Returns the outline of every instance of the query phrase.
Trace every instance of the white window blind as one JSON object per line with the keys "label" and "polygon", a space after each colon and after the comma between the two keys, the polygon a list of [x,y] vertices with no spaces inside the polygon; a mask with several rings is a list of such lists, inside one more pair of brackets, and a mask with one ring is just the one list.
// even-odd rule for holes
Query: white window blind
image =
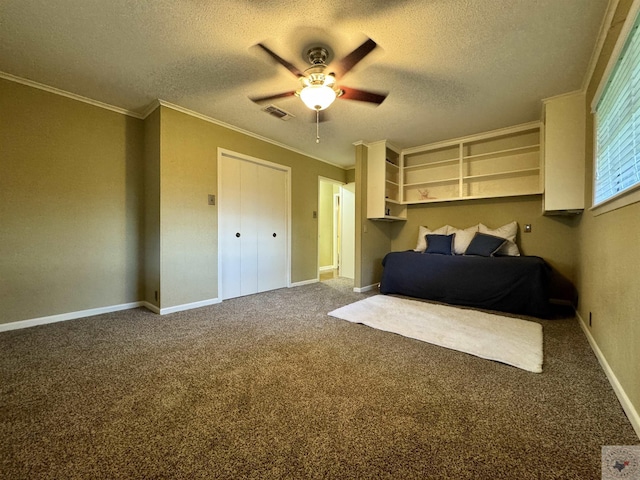
{"label": "white window blind", "polygon": [[596,150],[594,200],[594,205],[600,204],[640,185],[640,34],[638,28],[640,17],[637,17],[633,26],[596,108]]}

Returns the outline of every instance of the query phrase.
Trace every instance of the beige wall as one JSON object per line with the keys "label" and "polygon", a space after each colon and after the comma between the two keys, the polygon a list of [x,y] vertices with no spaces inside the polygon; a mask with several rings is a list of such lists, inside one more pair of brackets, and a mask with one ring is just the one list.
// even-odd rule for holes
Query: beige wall
{"label": "beige wall", "polygon": [[160,106],[160,309],[214,299],[218,297],[217,268],[217,207],[208,205],[208,194],[215,194],[217,182],[217,133],[211,124],[168,108]]}
{"label": "beige wall", "polygon": [[145,120],[144,137],[145,141],[144,162],[144,203],[145,207],[144,214],[144,294],[143,299],[156,307],[160,308],[160,206],[160,109],[158,108],[151,113]]}
{"label": "beige wall", "polygon": [[[408,207],[407,221],[394,223],[392,235],[392,249],[396,251],[416,248],[418,228],[421,225],[434,229],[446,224],[459,228],[465,228],[481,222],[491,228],[496,228],[515,220],[518,224],[518,233],[516,241],[522,254],[543,257],[551,266],[568,279],[575,281],[576,275],[579,216],[542,216],[542,200],[540,195],[437,203],[425,205],[412,205]],[[525,223],[533,225],[531,233],[523,233]]]}
{"label": "beige wall", "polygon": [[207,194],[217,194],[217,147],[292,167],[292,283],[317,279],[317,220],[312,213],[318,209],[318,176],[345,182],[347,171],[167,107],[159,107],[145,121],[6,80],[0,80],[0,251],[0,324],[143,301],[162,309],[215,299],[218,291],[217,264],[217,207],[207,205]]}
{"label": "beige wall", "polygon": [[224,127],[166,107],[161,107],[160,114],[161,134],[160,201],[161,245],[161,309],[217,298],[217,207],[207,205],[207,194],[217,194],[217,147],[290,167],[292,186],[292,258],[291,279],[293,283],[317,279],[318,225],[313,213],[318,211],[318,177],[322,176],[344,182],[346,174],[344,170]]}
{"label": "beige wall", "polygon": [[[587,209],[584,213],[579,231],[581,241],[578,268],[578,284],[581,294],[578,312],[588,325],[589,314],[592,313],[592,325],[589,330],[635,409],[636,417],[640,411],[640,304],[637,298],[640,288],[640,256],[638,248],[640,241],[640,202],[597,216]],[[588,113],[592,100],[630,7],[632,0],[621,0],[619,4],[595,71],[588,88],[586,99]],[[593,117],[587,114],[586,147],[586,192],[585,205],[592,205],[593,163]]]}
{"label": "beige wall", "polygon": [[0,247],[0,323],[5,323],[138,301],[143,295],[142,255],[143,164],[143,121],[16,83],[0,79]]}
{"label": "beige wall", "polygon": [[355,234],[356,250],[354,287],[359,288],[366,288],[377,284],[380,280],[382,272],[382,260],[385,254],[391,250],[390,222],[368,220],[366,211],[367,205],[367,171],[368,149],[364,144],[356,145],[355,155],[356,159],[355,173],[356,193],[356,229]]}

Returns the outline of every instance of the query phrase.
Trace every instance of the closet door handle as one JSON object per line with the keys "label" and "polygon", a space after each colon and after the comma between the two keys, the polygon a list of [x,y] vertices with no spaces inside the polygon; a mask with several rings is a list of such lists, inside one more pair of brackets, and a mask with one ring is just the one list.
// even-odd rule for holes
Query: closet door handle
{"label": "closet door handle", "polygon": [[238,238],[240,238],[241,234],[238,232],[234,235]]}
{"label": "closet door handle", "polygon": [[274,232],[273,235],[274,238],[278,235]]}

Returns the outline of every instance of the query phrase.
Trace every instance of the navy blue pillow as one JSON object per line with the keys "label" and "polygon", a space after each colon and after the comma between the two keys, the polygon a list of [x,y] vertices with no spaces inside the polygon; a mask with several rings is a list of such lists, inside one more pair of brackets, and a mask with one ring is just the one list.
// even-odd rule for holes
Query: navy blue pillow
{"label": "navy blue pillow", "polygon": [[424,253],[429,253],[449,255],[453,255],[453,244],[455,233],[450,235],[430,234],[425,235],[427,247]]}
{"label": "navy blue pillow", "polygon": [[477,232],[470,243],[465,252],[464,255],[472,255],[488,257],[493,256],[502,246],[507,241],[506,239],[483,233]]}

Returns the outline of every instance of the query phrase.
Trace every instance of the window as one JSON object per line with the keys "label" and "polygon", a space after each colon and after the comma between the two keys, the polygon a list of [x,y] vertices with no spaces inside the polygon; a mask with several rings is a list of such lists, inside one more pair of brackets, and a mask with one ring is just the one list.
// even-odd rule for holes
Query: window
{"label": "window", "polygon": [[[621,33],[617,45],[594,100],[595,109],[595,129],[596,153],[594,179],[594,206],[625,196],[640,187],[640,37],[638,8],[632,8],[628,25]],[[632,197],[619,206],[638,201]],[[633,7],[637,7],[640,2],[636,1]]]}

